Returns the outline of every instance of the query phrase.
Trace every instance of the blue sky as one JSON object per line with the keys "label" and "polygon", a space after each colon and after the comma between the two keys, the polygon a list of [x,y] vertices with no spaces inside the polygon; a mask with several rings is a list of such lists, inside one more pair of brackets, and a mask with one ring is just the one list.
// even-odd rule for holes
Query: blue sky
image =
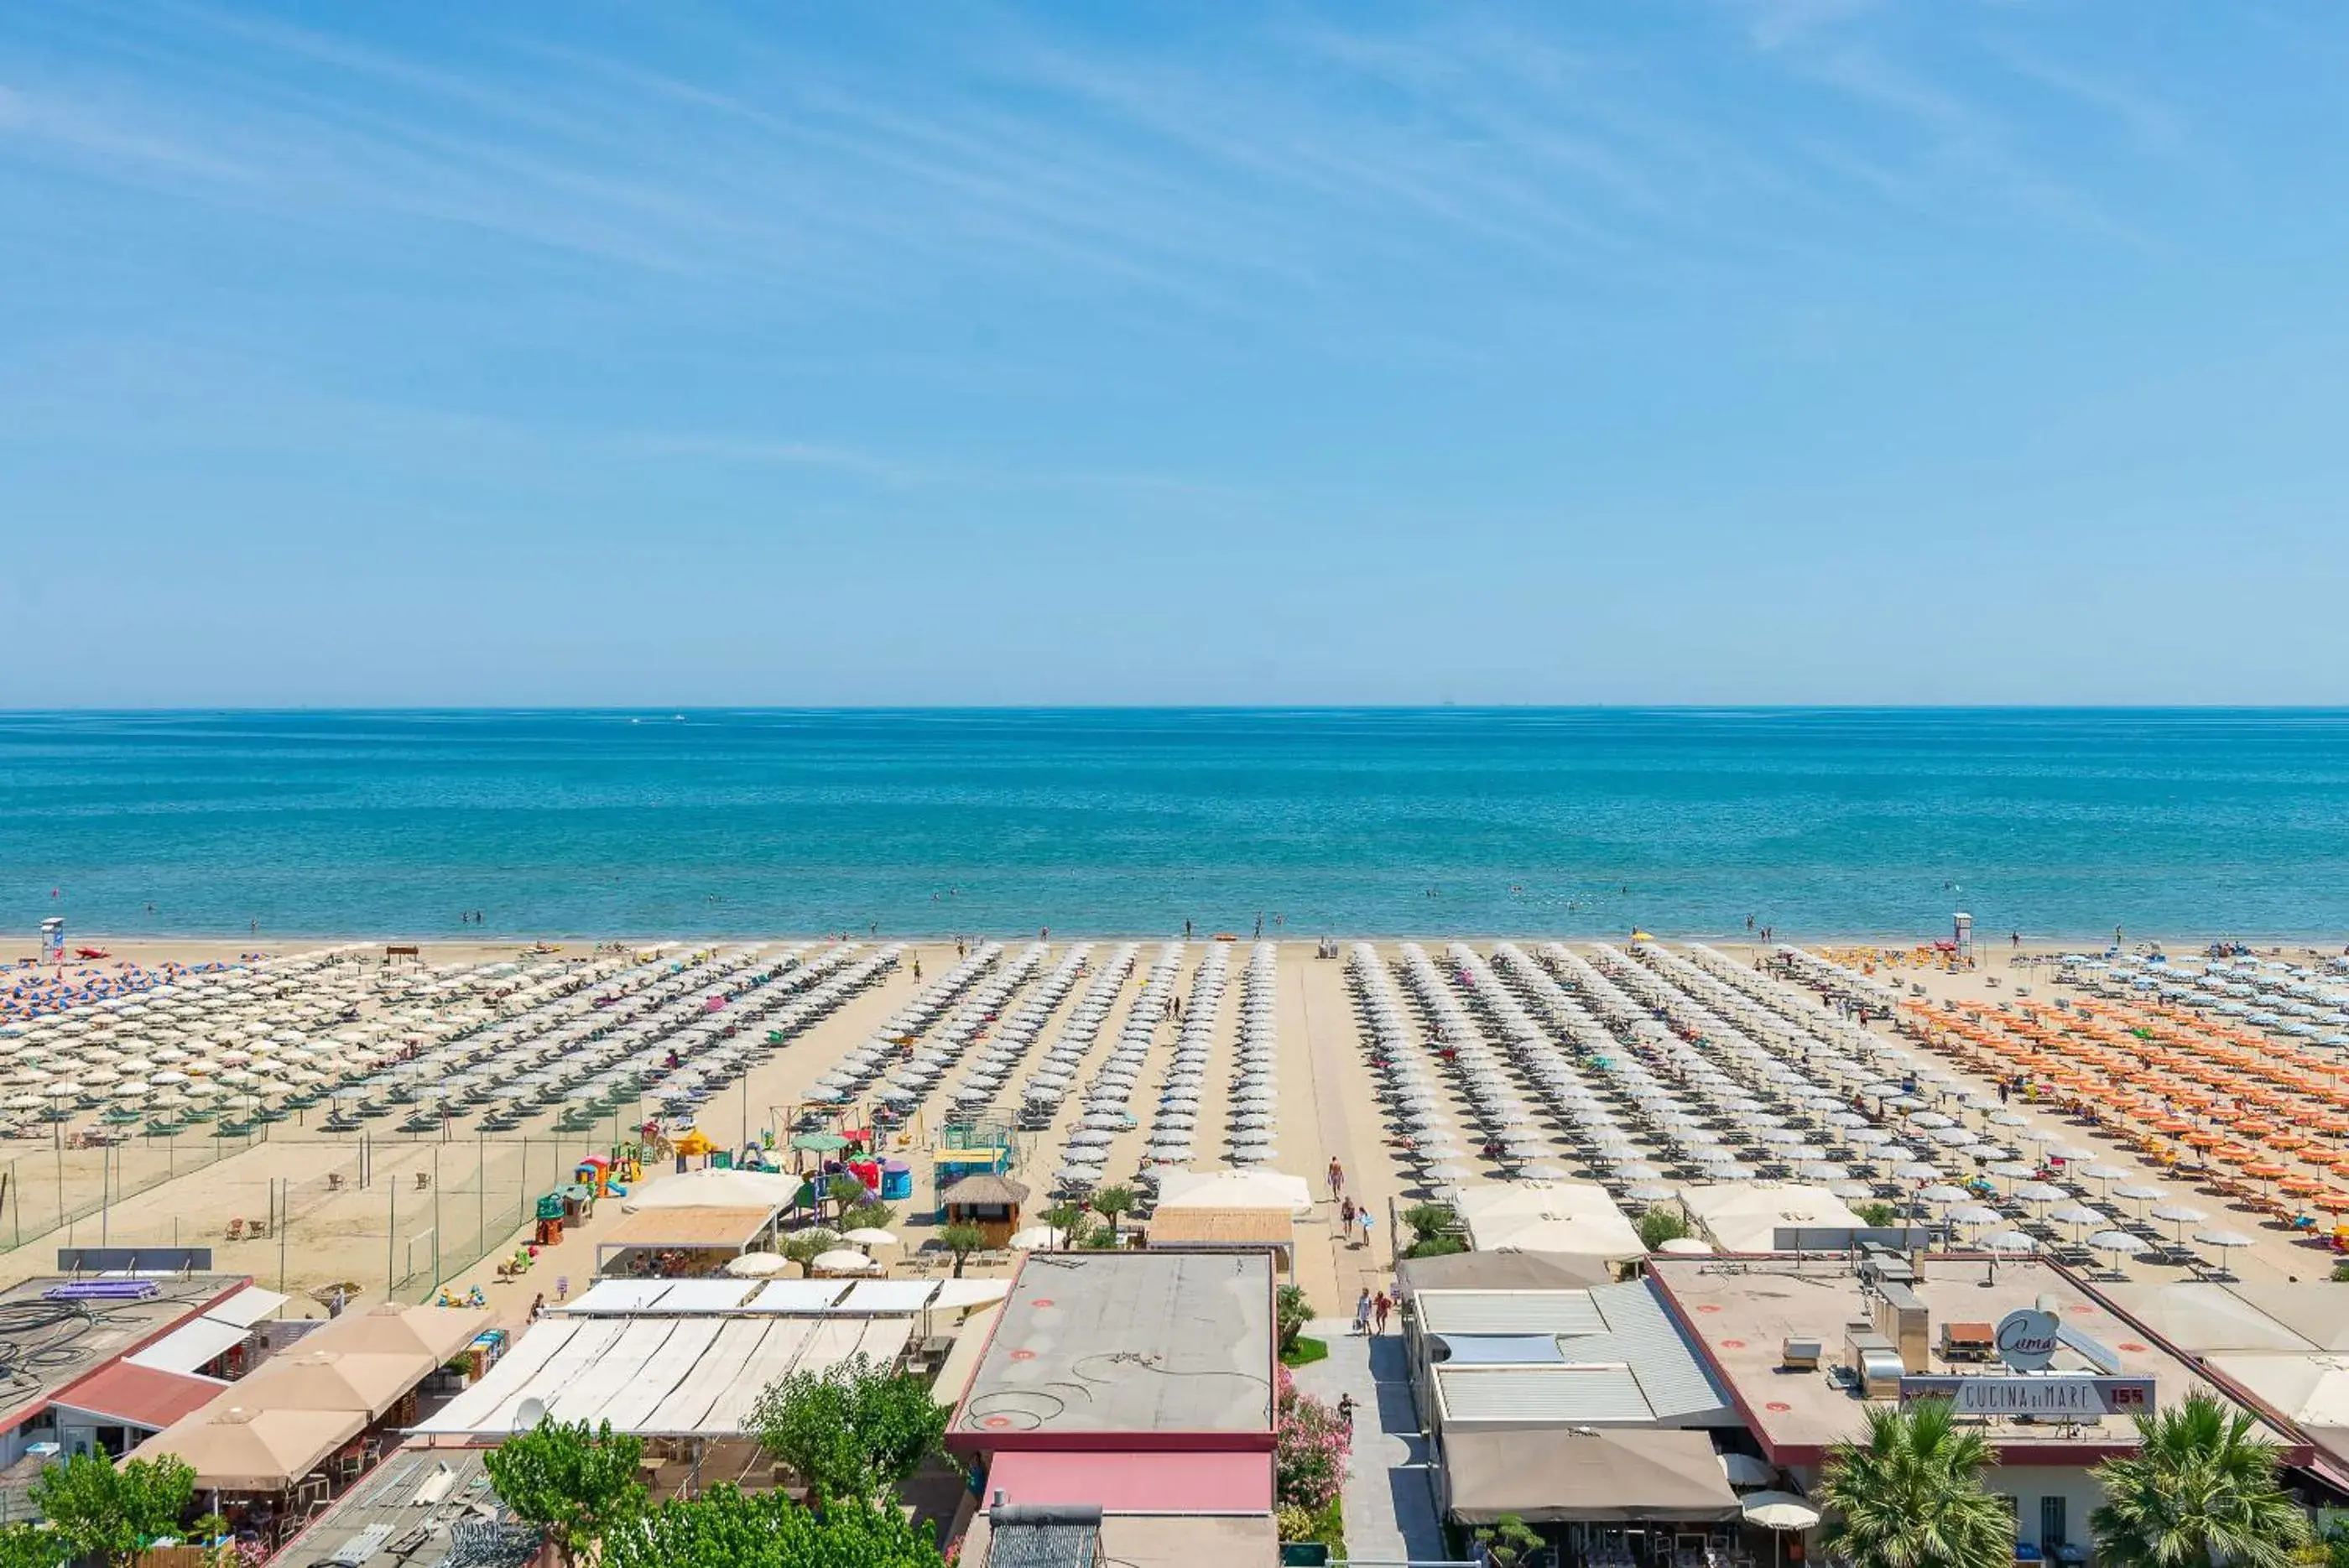
{"label": "blue sky", "polygon": [[1770,0],[1561,5],[340,5],[26,0],[0,16],[0,704],[1701,701],[2333,701],[2344,693],[2349,389],[2349,11],[2312,4]]}

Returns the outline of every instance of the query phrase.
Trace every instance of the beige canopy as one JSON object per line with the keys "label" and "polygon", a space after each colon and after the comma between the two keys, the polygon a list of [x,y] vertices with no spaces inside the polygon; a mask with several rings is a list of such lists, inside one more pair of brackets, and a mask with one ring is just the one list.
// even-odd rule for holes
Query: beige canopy
{"label": "beige canopy", "polygon": [[371,1419],[384,1416],[440,1364],[419,1353],[387,1354],[304,1348],[273,1356],[236,1387],[241,1405],[265,1409],[355,1411]]}
{"label": "beige canopy", "polygon": [[445,1365],[460,1355],[492,1321],[491,1313],[479,1309],[404,1305],[385,1301],[360,1314],[347,1314],[313,1335],[310,1342],[349,1353],[396,1354],[428,1356],[434,1366]]}
{"label": "beige canopy", "polygon": [[1499,1432],[1448,1431],[1443,1440],[1444,1474],[1451,1515],[1464,1524],[1488,1523],[1512,1513],[1529,1522],[1692,1522],[1735,1519],[1740,1508],[1706,1433],[1692,1430],[1626,1428],[1578,1431],[1564,1428]]}
{"label": "beige canopy", "polygon": [[357,1410],[262,1409],[232,1405],[197,1413],[142,1444],[130,1457],[146,1460],[171,1455],[188,1463],[195,1471],[199,1490],[274,1492],[290,1488],[364,1428],[367,1417]]}

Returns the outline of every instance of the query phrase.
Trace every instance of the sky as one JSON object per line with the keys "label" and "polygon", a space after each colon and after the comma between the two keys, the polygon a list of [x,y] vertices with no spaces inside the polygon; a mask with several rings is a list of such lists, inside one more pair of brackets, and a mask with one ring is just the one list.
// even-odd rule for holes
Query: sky
{"label": "sky", "polygon": [[475,5],[16,0],[0,26],[0,706],[1620,702],[2339,702],[2349,661],[2349,9],[2280,0],[1642,0],[1584,5]]}

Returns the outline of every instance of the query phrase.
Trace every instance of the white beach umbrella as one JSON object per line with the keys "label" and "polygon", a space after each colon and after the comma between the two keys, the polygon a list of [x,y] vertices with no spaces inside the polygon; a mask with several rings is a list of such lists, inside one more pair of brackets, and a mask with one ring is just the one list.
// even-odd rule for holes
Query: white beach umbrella
{"label": "white beach umbrella", "polygon": [[790,1261],[779,1254],[769,1252],[747,1252],[728,1260],[724,1265],[724,1272],[733,1276],[746,1278],[764,1278],[781,1274],[790,1265]]}

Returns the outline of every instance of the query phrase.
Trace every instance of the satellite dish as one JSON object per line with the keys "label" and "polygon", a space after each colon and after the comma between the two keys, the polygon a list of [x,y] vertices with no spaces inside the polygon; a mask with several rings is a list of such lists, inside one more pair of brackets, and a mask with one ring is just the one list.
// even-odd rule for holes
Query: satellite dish
{"label": "satellite dish", "polygon": [[522,1401],[516,1411],[513,1429],[517,1432],[534,1429],[547,1417],[547,1407],[542,1399],[533,1397]]}

